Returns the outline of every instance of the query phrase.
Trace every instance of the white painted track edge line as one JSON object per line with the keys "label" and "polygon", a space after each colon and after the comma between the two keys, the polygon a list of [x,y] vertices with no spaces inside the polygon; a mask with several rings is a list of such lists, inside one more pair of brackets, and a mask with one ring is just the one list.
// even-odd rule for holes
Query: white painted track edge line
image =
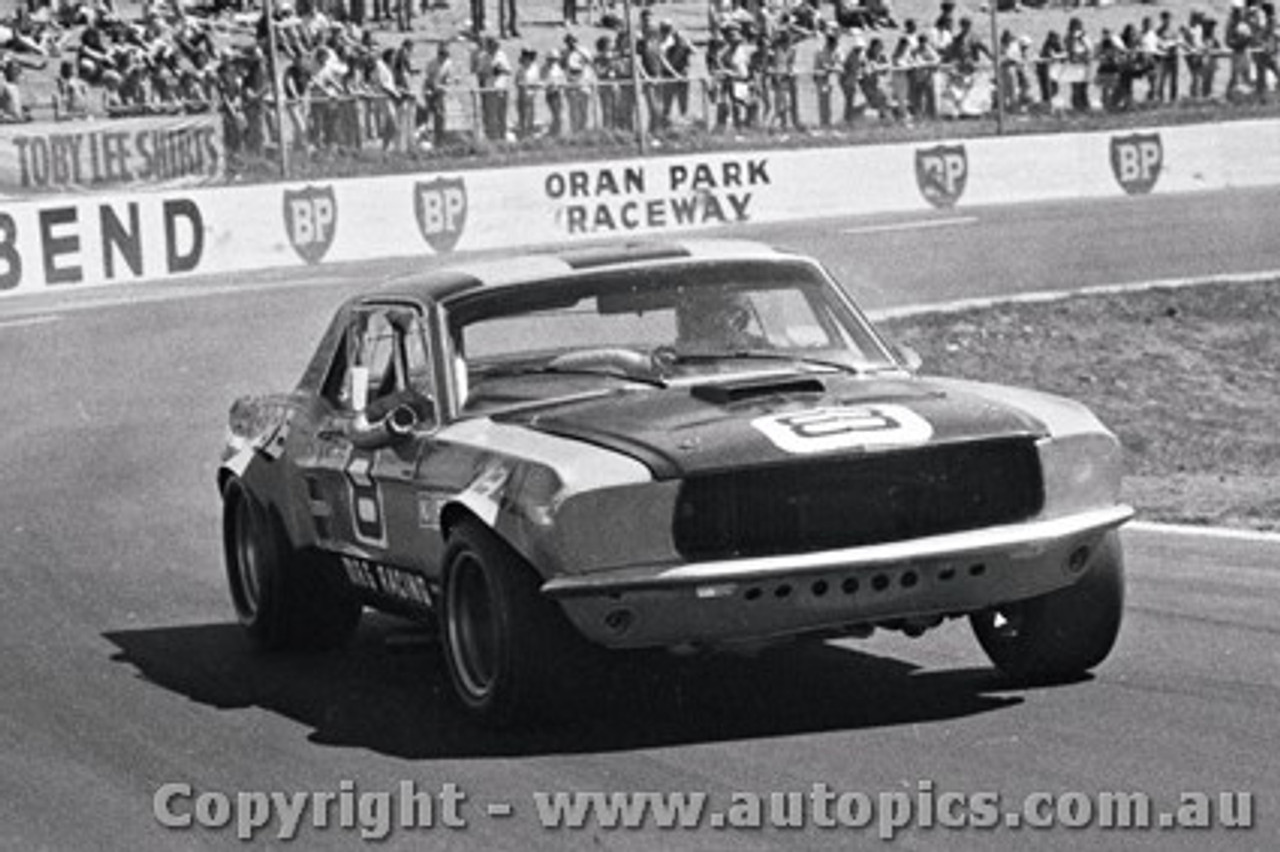
{"label": "white painted track edge line", "polygon": [[1060,301],[1071,297],[1138,292],[1157,289],[1173,289],[1220,284],[1240,284],[1257,283],[1280,278],[1280,269],[1245,273],[1224,273],[1133,282],[1094,285],[1073,289],[1063,289],[1014,294],[967,298],[934,303],[868,310],[867,315],[875,321],[959,312],[967,310],[988,308],[1008,304],[1027,304]]}
{"label": "white painted track edge line", "polygon": [[1253,530],[1236,528],[1167,523],[1135,520],[1128,523],[1124,528],[1141,532],[1198,537],[1269,543],[1280,545],[1280,532]]}
{"label": "white painted track edge line", "polygon": [[850,227],[841,229],[841,233],[849,235],[855,235],[885,233],[958,226],[972,224],[980,220],[975,216],[956,217],[933,219],[913,220],[902,222]]}

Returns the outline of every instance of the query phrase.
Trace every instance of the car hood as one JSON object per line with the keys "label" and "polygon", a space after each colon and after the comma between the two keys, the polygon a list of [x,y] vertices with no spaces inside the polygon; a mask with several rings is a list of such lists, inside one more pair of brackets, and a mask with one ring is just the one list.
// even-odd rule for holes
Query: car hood
{"label": "car hood", "polygon": [[1047,435],[1047,426],[1024,410],[980,394],[974,386],[956,386],[938,378],[857,376],[842,374],[786,373],[703,381],[660,389],[628,390],[606,395],[563,400],[496,415],[495,419],[612,449],[644,462],[659,480],[737,467],[780,463],[800,458],[889,451],[914,446],[1012,436]]}

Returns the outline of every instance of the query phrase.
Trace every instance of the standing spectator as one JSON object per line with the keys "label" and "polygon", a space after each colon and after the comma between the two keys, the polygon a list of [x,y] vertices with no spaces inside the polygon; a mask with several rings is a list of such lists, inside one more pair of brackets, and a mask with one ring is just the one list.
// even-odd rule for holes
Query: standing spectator
{"label": "standing spectator", "polygon": [[1088,76],[1089,66],[1093,56],[1093,46],[1084,29],[1081,19],[1077,17],[1069,19],[1065,46],[1069,71],[1071,91],[1071,107],[1073,111],[1084,113],[1090,111],[1090,102],[1088,90]]}
{"label": "standing spectator", "polygon": [[909,116],[914,117],[911,107],[911,76],[914,70],[914,47],[911,37],[905,33],[899,37],[891,57],[889,85],[892,110],[895,118],[902,120]]}
{"label": "standing spectator", "polygon": [[814,54],[813,75],[817,99],[818,121],[820,127],[827,130],[832,124],[832,96],[838,74],[843,62],[843,57],[839,45],[839,30],[833,27],[826,32],[823,44]]}
{"label": "standing spectator", "polygon": [[891,65],[882,41],[878,36],[870,40],[865,57],[862,78],[862,89],[867,105],[873,109],[882,120],[888,119],[891,114],[889,98],[885,89],[886,76],[890,73]]}
{"label": "standing spectator", "polygon": [[564,93],[566,78],[560,55],[557,51],[552,50],[547,53],[544,62],[541,81],[549,112],[549,122],[548,135],[555,140],[563,136]]}
{"label": "standing spectator", "polygon": [[496,38],[490,35],[482,38],[482,47],[477,50],[473,58],[473,69],[480,91],[482,119],[486,137],[494,142],[506,139],[508,104],[508,88],[512,72],[509,63]]}
{"label": "standing spectator", "polygon": [[1000,85],[1005,110],[1011,113],[1021,112],[1027,105],[1029,98],[1029,83],[1026,73],[1026,53],[1027,43],[1021,38],[1015,37],[1011,30],[1002,31],[1000,42]]}
{"label": "standing spectator", "polygon": [[916,34],[911,75],[910,98],[912,111],[916,116],[931,120],[937,117],[936,75],[940,62],[940,55],[933,45],[929,33],[923,31]]}
{"label": "standing spectator", "polygon": [[520,38],[517,19],[517,0],[498,0],[499,31],[501,37]]}
{"label": "standing spectator", "polygon": [[399,32],[408,32],[412,30],[413,10],[413,6],[414,0],[392,0],[396,5],[396,21]]}
{"label": "standing spectator", "polygon": [[1201,84],[1203,79],[1204,49],[1203,29],[1201,24],[1202,14],[1197,10],[1191,10],[1187,24],[1181,31],[1180,37],[1185,46],[1184,59],[1189,79],[1188,96],[1193,100],[1201,99]]}
{"label": "standing spectator", "polygon": [[[395,52],[391,66],[395,87],[398,93],[396,104],[397,112],[396,120],[400,133],[397,143],[398,150],[408,150],[415,135],[417,106],[412,78],[416,71],[412,64],[413,41],[409,38],[404,38]],[[402,0],[411,4],[414,0]]]}
{"label": "standing spectator", "polygon": [[429,123],[433,143],[438,149],[444,145],[446,132],[446,113],[448,89],[455,81],[455,72],[448,41],[441,41],[437,46],[435,57],[428,64],[424,72],[423,91],[424,125]]}
{"label": "standing spectator", "polygon": [[617,106],[618,102],[617,79],[617,62],[609,36],[600,36],[595,42],[595,51],[592,62],[595,84],[600,111],[600,123],[603,128],[612,130],[618,127]]}
{"label": "standing spectator", "polygon": [[661,47],[666,83],[663,93],[663,106],[664,124],[671,126],[674,110],[682,120],[687,118],[688,112],[690,83],[689,78],[693,49],[687,38],[674,25],[670,20],[664,20],[659,27]]}
{"label": "standing spectator", "polygon": [[570,133],[576,136],[582,134],[587,129],[590,100],[592,58],[579,44],[578,39],[572,32],[564,36],[564,49],[561,61],[565,80],[564,87],[564,98],[568,106]]}
{"label": "standing spectator", "polygon": [[1263,2],[1256,7],[1251,46],[1254,63],[1254,82],[1255,96],[1259,103],[1267,103],[1270,77],[1280,77],[1280,71],[1277,67],[1277,39],[1275,5],[1271,2]]}
{"label": "standing spectator", "polygon": [[795,96],[796,92],[796,51],[789,29],[781,28],[776,34],[768,60],[768,72],[771,84],[774,112],[774,120],[778,127],[784,129],[790,126],[794,129],[800,129],[798,118],[798,107]]}
{"label": "standing spectator", "polygon": [[1230,75],[1227,87],[1227,96],[1229,100],[1236,100],[1243,94],[1248,84],[1251,71],[1251,66],[1249,53],[1253,40],[1253,30],[1243,5],[1233,3],[1228,17],[1225,36],[1227,48],[1231,51],[1230,63]]}
{"label": "standing spectator", "polygon": [[520,52],[515,73],[517,120],[517,135],[520,140],[532,139],[536,131],[536,97],[541,88],[541,75],[537,61],[537,51],[525,47]]}
{"label": "standing spectator", "polygon": [[480,39],[483,35],[485,30],[485,0],[470,0],[471,26],[471,32],[474,38]]}
{"label": "standing spectator", "polygon": [[309,127],[309,91],[311,87],[311,76],[301,52],[296,52],[284,72],[283,81],[283,94],[285,106],[293,132],[293,140],[292,147],[309,151],[311,147]]}
{"label": "standing spectator", "polygon": [[377,118],[376,125],[384,153],[397,146],[400,138],[398,115],[398,105],[401,93],[395,82],[393,67],[395,60],[395,51],[387,47],[375,61],[374,70],[374,79],[376,87],[373,100],[370,105]]}
{"label": "standing spectator", "polygon": [[1160,12],[1160,23],[1156,33],[1158,41],[1159,55],[1157,71],[1157,88],[1160,99],[1173,103],[1179,100],[1179,83],[1178,76],[1181,57],[1187,46],[1184,41],[1181,30],[1174,24],[1171,13],[1167,10]]}
{"label": "standing spectator", "polygon": [[660,35],[652,23],[649,9],[644,9],[640,17],[640,30],[636,50],[640,65],[640,75],[643,85],[644,104],[648,115],[649,133],[659,133],[663,127],[662,93],[665,82],[665,63],[662,53]]}
{"label": "standing spectator", "polygon": [[723,30],[726,40],[726,45],[722,55],[721,66],[728,98],[730,118],[735,128],[748,126],[754,106],[752,85],[751,50],[742,37],[741,28],[736,25],[728,25]]}
{"label": "standing spectator", "polygon": [[638,96],[633,75],[634,68],[633,61],[635,46],[630,30],[624,29],[619,31],[615,39],[613,78],[618,81],[616,91],[617,97],[615,114],[617,122],[617,129],[630,133],[635,127]]}
{"label": "standing spectator", "polygon": [[579,23],[578,18],[578,9],[577,0],[563,0],[562,5],[562,22],[566,25],[576,25]]}
{"label": "standing spectator", "polygon": [[1202,66],[1201,89],[1202,96],[1206,98],[1213,98],[1214,85],[1219,64],[1219,55],[1224,48],[1217,34],[1217,20],[1206,15],[1201,22],[1204,57]]}
{"label": "standing spectator", "polygon": [[1059,69],[1066,58],[1066,54],[1059,31],[1049,30],[1040,50],[1036,70],[1040,101],[1046,109],[1054,110],[1059,92],[1059,85],[1057,81]]}

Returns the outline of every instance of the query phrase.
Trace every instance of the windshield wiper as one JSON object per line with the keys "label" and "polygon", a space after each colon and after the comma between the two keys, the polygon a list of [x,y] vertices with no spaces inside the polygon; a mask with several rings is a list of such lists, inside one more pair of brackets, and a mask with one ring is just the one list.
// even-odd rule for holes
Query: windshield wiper
{"label": "windshield wiper", "polygon": [[738,350],[681,352],[675,350],[673,364],[689,363],[706,363],[727,360],[756,360],[779,361],[825,367],[856,375],[864,372],[859,368],[843,362],[788,353],[746,349]]}

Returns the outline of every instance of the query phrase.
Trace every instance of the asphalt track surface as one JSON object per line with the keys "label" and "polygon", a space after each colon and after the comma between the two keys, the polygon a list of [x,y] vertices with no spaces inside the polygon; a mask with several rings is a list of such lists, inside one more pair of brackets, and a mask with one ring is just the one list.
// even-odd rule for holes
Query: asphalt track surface
{"label": "asphalt track surface", "polygon": [[[1130,585],[1125,627],[1114,655],[1089,680],[1051,687],[1011,690],[994,675],[962,622],[913,640],[884,634],[867,641],[778,649],[755,659],[630,660],[581,723],[529,733],[494,735],[470,725],[450,701],[437,648],[393,619],[368,618],[352,648],[331,655],[264,657],[252,654],[232,622],[220,558],[213,476],[228,402],[237,394],[285,387],[293,382],[337,299],[374,278],[419,262],[398,261],[334,270],[100,289],[0,302],[0,525],[0,648],[0,849],[131,850],[238,847],[232,829],[166,830],[153,817],[153,796],[167,782],[218,792],[397,791],[403,781],[430,793],[457,784],[467,828],[394,829],[384,848],[564,849],[894,848],[909,849],[1275,849],[1280,843],[1280,542],[1131,529],[1125,533]],[[820,254],[869,307],[883,308],[975,296],[1280,267],[1274,220],[1280,192],[1240,192],[1206,196],[951,211],[930,217],[835,220],[736,231]],[[1248,831],[1141,831],[918,828],[881,842],[872,827],[789,830],[546,830],[538,825],[531,794],[564,790],[705,792],[725,803],[732,791],[811,793],[817,783],[837,792],[913,794],[999,792],[1014,809],[1028,793],[1141,792],[1161,811],[1187,792],[1251,791],[1256,827]],[[296,848],[353,848],[361,843],[357,830],[304,828]],[[512,816],[489,816],[489,804],[511,805]],[[277,822],[257,836],[273,845]]]}

